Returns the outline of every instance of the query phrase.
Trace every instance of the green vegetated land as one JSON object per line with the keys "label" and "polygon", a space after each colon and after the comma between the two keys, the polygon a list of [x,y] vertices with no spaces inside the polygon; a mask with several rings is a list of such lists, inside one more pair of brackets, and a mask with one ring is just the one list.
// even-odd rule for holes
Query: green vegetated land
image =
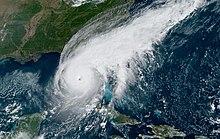
{"label": "green vegetated land", "polygon": [[19,11],[11,14],[8,22],[5,27],[0,30],[0,36],[3,41],[0,41],[0,58],[7,57],[13,57],[19,60],[26,61],[41,53],[54,52],[61,52],[64,46],[68,41],[79,29],[83,27],[88,20],[100,13],[106,10],[119,5],[125,4],[127,0],[107,0],[104,2],[96,5],[91,3],[85,4],[79,7],[71,7],[64,2],[60,0],[56,5],[52,2],[58,0],[45,0],[41,1],[35,0],[31,0],[19,6]]}
{"label": "green vegetated land", "polygon": [[[21,6],[17,7],[21,9],[16,13],[14,13],[12,14],[7,16],[8,20],[9,21],[4,24],[6,24],[4,28],[2,28],[0,33],[1,37],[0,46],[0,56],[9,54],[15,51],[20,47],[22,38],[25,34],[25,29],[24,27],[33,16],[41,10],[41,6],[39,2],[34,0],[30,0],[30,1],[27,5],[26,3],[19,5]],[[2,20],[3,20],[4,16],[1,16]],[[13,4],[12,2],[11,4]],[[13,6],[12,8],[14,8]]]}
{"label": "green vegetated land", "polygon": [[23,138],[34,138],[38,133],[40,129],[40,125],[44,118],[41,114],[37,113],[30,115],[28,115],[20,117],[18,121],[15,129],[12,133],[7,136],[6,136],[3,138],[9,139],[20,138],[18,139]]}

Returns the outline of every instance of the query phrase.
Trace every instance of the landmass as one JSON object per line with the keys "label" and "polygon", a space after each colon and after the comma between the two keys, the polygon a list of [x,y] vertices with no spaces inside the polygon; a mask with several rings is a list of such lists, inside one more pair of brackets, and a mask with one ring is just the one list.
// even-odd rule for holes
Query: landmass
{"label": "landmass", "polygon": [[152,129],[152,133],[155,134],[154,137],[161,138],[166,138],[170,137],[168,138],[178,137],[182,137],[182,138],[186,136],[187,135],[183,132],[174,128],[174,127],[166,125],[161,125],[157,126],[153,125],[148,125],[148,127],[149,127]]}
{"label": "landmass", "polygon": [[64,46],[74,34],[86,24],[90,19],[104,11],[111,8],[128,3],[132,3],[134,0],[105,0],[104,2],[96,4],[97,3],[87,3],[82,5],[78,7],[73,7],[68,0],[41,0],[43,1],[35,0],[21,0],[17,1],[11,0],[3,1],[5,0],[0,0],[0,54],[0,59],[9,57],[14,58],[19,61],[28,61],[32,59],[36,59],[39,55],[43,53],[54,52],[61,52]]}
{"label": "landmass", "polygon": [[32,138],[36,137],[40,129],[40,125],[44,118],[44,116],[40,114],[36,113],[34,114],[28,115],[20,117],[17,123],[17,125],[15,129],[9,136],[5,137],[5,138],[9,139],[18,138]]}

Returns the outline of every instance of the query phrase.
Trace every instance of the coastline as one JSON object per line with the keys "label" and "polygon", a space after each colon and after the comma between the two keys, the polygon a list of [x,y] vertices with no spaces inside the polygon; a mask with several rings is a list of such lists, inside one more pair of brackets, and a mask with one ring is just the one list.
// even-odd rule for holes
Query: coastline
{"label": "coastline", "polygon": [[10,55],[0,56],[0,61],[5,61],[3,60],[9,61],[6,59],[12,59],[17,62],[23,65],[26,63],[33,61],[34,63],[38,61],[40,60],[38,59],[41,59],[43,55],[51,54],[52,53],[56,53],[61,54],[61,52],[52,51],[50,52],[36,53],[36,54],[28,56],[29,57],[23,57],[14,55]]}
{"label": "coastline", "polygon": [[[26,3],[18,3],[18,10],[10,14],[13,18],[8,19],[0,24],[0,39],[3,39],[0,43],[0,60],[7,58],[13,58],[22,63],[32,60],[37,61],[42,53],[58,52],[60,53],[65,45],[70,39],[73,35],[86,25],[86,23],[99,14],[109,9],[125,4],[125,0],[107,0],[103,3],[97,4],[90,3],[84,4],[78,7],[72,7],[61,0],[56,3],[52,3],[48,1],[39,2],[36,0],[31,1],[26,1]],[[2,18],[5,16],[5,18],[9,16],[3,15],[2,14]]]}
{"label": "coastline", "polygon": [[1,76],[12,72],[17,70],[32,69],[31,72],[35,72],[40,71],[42,78],[44,78],[48,77],[48,75],[52,74],[56,71],[58,64],[59,66],[60,53],[54,52],[50,52],[52,53],[42,53],[40,57],[36,58],[35,60],[31,59],[23,61],[18,61],[18,59],[13,58],[9,57],[2,59],[0,59],[0,74]]}

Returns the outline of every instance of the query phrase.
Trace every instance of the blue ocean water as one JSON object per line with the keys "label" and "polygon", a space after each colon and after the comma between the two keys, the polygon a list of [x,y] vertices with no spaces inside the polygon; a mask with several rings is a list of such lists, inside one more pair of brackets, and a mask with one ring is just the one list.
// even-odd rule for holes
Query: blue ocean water
{"label": "blue ocean water", "polygon": [[[41,58],[36,62],[32,61],[22,64],[10,58],[1,60],[0,63],[0,118],[1,116],[0,123],[0,131],[10,131],[15,128],[16,121],[12,118],[15,116],[19,117],[25,115],[35,113],[42,113],[48,107],[46,98],[46,94],[43,88],[46,87],[51,77],[53,77],[55,72],[58,65],[60,53],[49,53],[47,54],[42,54]],[[17,111],[11,113],[11,111],[7,112],[7,109],[16,109],[17,106],[22,108]],[[37,76],[31,76],[33,75],[37,74]],[[30,78],[37,78],[36,80]]]}
{"label": "blue ocean water", "polygon": [[[46,54],[42,54],[42,56],[35,62],[32,60],[23,64],[22,64],[18,62],[14,59],[10,58],[2,59],[0,62],[0,66],[1,70],[0,71],[0,75],[3,76],[7,73],[9,73],[11,72],[19,69],[20,70],[35,72],[37,72],[39,69],[41,72],[42,81],[45,82],[46,80],[47,77],[52,75],[53,73],[54,75],[55,70],[58,65],[59,59],[60,54],[58,53],[48,53]],[[45,81],[43,81],[44,79]]]}
{"label": "blue ocean water", "polygon": [[[173,126],[183,131],[191,138],[196,135],[202,135],[215,138],[219,137],[218,132],[214,132],[219,130],[219,123],[211,122],[211,119],[218,119],[220,116],[220,110],[216,108],[219,106],[220,90],[219,86],[220,82],[220,17],[219,13],[220,5],[217,1],[201,9],[198,9],[191,17],[184,20],[171,29],[162,42],[160,42],[154,46],[157,50],[158,54],[157,56],[158,64],[155,70],[150,70],[142,67],[142,72],[145,78],[138,82],[126,92],[127,96],[120,103],[116,104],[118,110],[131,116],[137,119],[143,120],[145,124],[161,125],[165,124]],[[128,135],[134,137],[141,133],[147,134],[146,126],[133,126]],[[150,116],[146,118],[142,118],[147,115],[150,111]],[[215,109],[211,108],[211,104],[214,104]],[[160,114],[154,112],[159,109]],[[146,55],[146,65],[148,60]],[[148,83],[146,88],[146,83]],[[137,87],[139,85],[142,87]],[[134,136],[130,134],[135,134]]]}
{"label": "blue ocean water", "polygon": [[[109,137],[112,135],[117,135],[122,137],[137,138],[140,134],[153,135],[152,130],[146,125],[169,125],[174,127],[187,134],[186,138],[193,138],[197,135],[202,135],[212,138],[218,138],[219,136],[217,132],[219,129],[219,124],[212,121],[217,120],[220,116],[219,109],[216,109],[219,105],[218,101],[220,97],[219,91],[220,77],[220,29],[219,2],[215,2],[195,11],[191,16],[182,21],[171,29],[162,42],[154,44],[156,60],[155,65],[150,64],[152,68],[146,68],[146,66],[139,65],[143,79],[140,78],[134,85],[130,85],[128,89],[124,92],[126,93],[122,100],[113,100],[114,105],[114,109],[137,120],[142,121],[141,124],[135,125],[125,125],[115,126],[109,120],[107,123],[106,129],[101,129],[98,124],[85,134],[80,129],[84,128],[88,125],[94,122],[101,121],[102,116],[92,113],[90,118],[82,120],[79,126],[72,124],[62,125],[61,121],[57,120],[61,123],[56,123],[57,117],[46,121],[44,126],[52,124],[51,129],[45,128],[47,138],[56,137],[54,132],[57,128],[68,130],[58,134],[57,138],[67,137],[71,137],[76,134],[82,138],[102,138]],[[131,14],[135,14],[138,9],[151,5],[152,1],[136,1],[138,4],[130,8]],[[146,65],[150,65],[148,56],[146,53]],[[214,104],[215,109],[213,111],[211,105]],[[141,75],[136,75],[138,79]],[[68,119],[67,122],[72,121]]]}
{"label": "blue ocean water", "polygon": [[[64,119],[69,116],[67,112],[64,112],[51,118],[47,118],[42,124],[40,133],[45,134],[45,138],[63,138],[71,137],[77,133],[82,138],[104,138],[113,135],[117,135],[122,137],[126,136],[130,138],[137,138],[139,134],[153,135],[152,130],[146,125],[171,125],[187,134],[187,138],[194,138],[195,135],[202,135],[211,138],[218,138],[219,134],[213,131],[219,131],[220,125],[216,121],[220,116],[219,102],[220,94],[220,16],[219,12],[220,5],[217,1],[201,9],[198,9],[191,17],[184,20],[171,29],[162,42],[154,44],[155,50],[156,62],[152,69],[139,65],[144,78],[137,81],[135,85],[131,85],[126,91],[126,96],[121,100],[113,100],[114,108],[118,111],[142,122],[141,124],[135,125],[128,125],[114,126],[109,120],[105,129],[95,128],[86,134],[80,132],[80,128],[84,127],[96,120],[100,120],[102,116],[92,113],[91,119],[86,119],[79,125],[74,125],[74,123],[67,123]],[[31,61],[24,64],[21,64],[12,59],[4,60],[0,64],[0,77],[15,75],[24,75],[21,73],[37,73],[37,82],[39,90],[27,84],[26,89],[21,91],[23,93],[11,94],[5,94],[11,92],[1,92],[0,97],[0,120],[1,124],[0,131],[9,131],[13,129],[16,121],[11,123],[6,122],[12,117],[6,113],[5,108],[8,104],[12,104],[15,102],[22,105],[22,109],[16,113],[19,116],[40,112],[48,109],[51,95],[45,92],[47,86],[54,74],[58,65],[59,57],[59,53],[50,53],[48,54],[43,54],[41,58],[36,62]],[[136,0],[136,3],[130,9],[131,14],[135,14],[140,9],[152,4],[153,0]],[[104,96],[109,104],[112,99],[111,87],[107,87]],[[1,91],[6,87],[4,83],[6,79],[1,79]],[[146,55],[146,65],[149,65],[148,55]],[[19,82],[15,82],[14,86],[18,85],[19,90],[20,79]],[[61,126],[62,132],[55,130]],[[10,74],[17,70],[22,72],[16,72],[16,74]]]}

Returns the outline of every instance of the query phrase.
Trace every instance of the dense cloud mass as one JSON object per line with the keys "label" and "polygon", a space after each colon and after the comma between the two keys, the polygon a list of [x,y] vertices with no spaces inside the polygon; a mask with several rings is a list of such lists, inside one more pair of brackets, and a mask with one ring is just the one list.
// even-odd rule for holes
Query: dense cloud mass
{"label": "dense cloud mass", "polygon": [[[120,97],[127,85],[135,82],[135,73],[137,68],[135,62],[137,61],[141,62],[143,59],[143,55],[147,53],[151,57],[151,61],[154,62],[154,57],[152,44],[162,40],[169,29],[188,16],[192,12],[204,4],[205,3],[198,0],[188,0],[186,1],[168,1],[159,8],[153,9],[146,8],[140,15],[129,21],[125,25],[114,28],[110,31],[92,36],[85,41],[77,40],[81,34],[86,32],[80,32],[73,37],[65,47],[62,53],[61,61],[59,67],[55,80],[55,84],[57,88],[57,92],[67,97],[68,101],[71,101],[78,105],[83,104],[87,104],[94,99],[94,97],[101,93],[104,88],[104,85],[109,82],[107,77],[113,72],[113,75],[116,80],[116,85],[114,93],[115,97]],[[100,23],[94,23],[97,25],[91,25],[88,30],[95,30]],[[113,23],[118,21],[109,21]],[[83,39],[88,38],[85,35]]]}
{"label": "dense cloud mass", "polygon": [[[1,118],[0,135],[8,134],[16,127],[14,124],[24,115],[32,116],[41,115],[41,121],[39,121],[39,132],[35,135],[41,138],[137,138],[178,138],[204,138],[219,138],[220,126],[220,44],[220,2],[216,0],[136,0],[130,7],[126,4],[109,9],[88,21],[85,26],[74,35],[65,46],[61,54],[55,53],[44,54],[37,62],[29,62],[23,65],[11,60],[0,62],[0,102],[0,114]],[[26,130],[18,133],[18,137],[28,138]],[[75,0],[79,5],[84,3],[84,0]]]}

